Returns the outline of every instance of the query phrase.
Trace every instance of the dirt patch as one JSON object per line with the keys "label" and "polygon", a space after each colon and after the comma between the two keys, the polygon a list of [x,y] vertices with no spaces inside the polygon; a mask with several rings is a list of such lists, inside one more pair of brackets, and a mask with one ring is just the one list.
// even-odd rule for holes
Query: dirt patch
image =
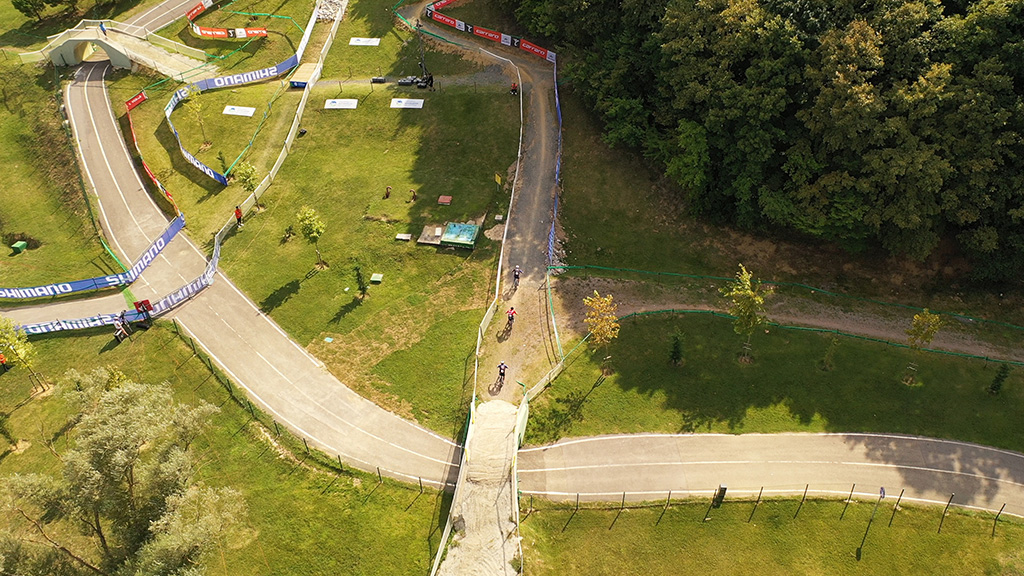
{"label": "dirt patch", "polygon": [[33,237],[23,232],[19,232],[17,233],[7,233],[3,234],[3,241],[6,246],[10,246],[16,242],[23,241],[27,243],[28,249],[36,249],[41,246],[41,242]]}
{"label": "dirt patch", "polygon": [[20,439],[13,444],[10,450],[11,454],[15,455],[20,454],[24,452],[31,446],[31,442],[26,439]]}
{"label": "dirt patch", "polygon": [[495,241],[501,241],[504,233],[505,226],[503,224],[494,226],[484,231],[484,236],[490,240]]}

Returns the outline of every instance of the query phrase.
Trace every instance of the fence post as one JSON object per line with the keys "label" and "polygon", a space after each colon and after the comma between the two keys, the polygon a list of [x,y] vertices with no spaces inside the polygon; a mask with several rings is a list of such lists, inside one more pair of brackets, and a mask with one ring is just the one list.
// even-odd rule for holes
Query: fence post
{"label": "fence post", "polygon": [[809,483],[805,485],[805,489],[803,493],[803,496],[799,505],[798,506],[797,510],[794,515],[794,519],[796,519],[806,499],[807,494],[809,487]]}
{"label": "fence post", "polygon": [[841,513],[840,520],[842,520],[848,507],[853,495],[856,484],[854,483],[851,488],[850,494],[848,497],[844,506],[843,512]]}
{"label": "fence post", "polygon": [[576,495],[576,502],[575,509],[577,512],[579,508],[580,496],[578,492]]}
{"label": "fence post", "polygon": [[274,425],[276,434],[279,438],[280,434],[280,430],[277,422],[275,420],[273,421]]}
{"label": "fence post", "polygon": [[748,523],[750,523],[756,512],[758,506],[761,500],[763,492],[763,486],[759,489],[759,494],[756,501],[752,511],[748,519]]}
{"label": "fence post", "polygon": [[381,472],[379,466],[376,467],[376,468],[378,476],[378,484],[382,483],[382,477]]}
{"label": "fence post", "polygon": [[422,494],[424,490],[422,481],[422,477],[418,477],[419,482],[420,492]]}
{"label": "fence post", "polygon": [[892,514],[888,526],[891,527],[895,514],[898,511],[900,502],[905,491],[905,488],[900,490],[901,492],[894,506]]}
{"label": "fence post", "polygon": [[937,533],[941,533],[941,531],[944,521],[947,512],[952,500],[956,493],[952,493],[945,507],[942,515]]}
{"label": "fence post", "polygon": [[307,455],[309,455],[309,451],[310,452],[308,444],[305,438],[303,436],[303,441]]}
{"label": "fence post", "polygon": [[992,536],[995,537],[996,531],[996,527],[1000,516],[1005,508],[1006,504],[1004,503],[995,517],[992,532]]}
{"label": "fence post", "polygon": [[343,464],[339,454],[338,456],[337,454],[337,458],[339,466],[339,470],[342,472],[344,471]]}

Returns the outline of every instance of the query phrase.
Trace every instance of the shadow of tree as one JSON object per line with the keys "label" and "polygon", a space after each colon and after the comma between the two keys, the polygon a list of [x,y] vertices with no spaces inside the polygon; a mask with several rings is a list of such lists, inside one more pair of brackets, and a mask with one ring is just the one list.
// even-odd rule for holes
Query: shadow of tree
{"label": "shadow of tree", "polygon": [[330,323],[336,323],[340,321],[350,313],[356,310],[363,303],[363,299],[354,296],[353,299],[347,304],[339,308],[335,315],[330,319]]}
{"label": "shadow of tree", "polygon": [[299,292],[301,285],[301,281],[297,280],[292,280],[278,288],[260,302],[260,310],[265,313],[269,313],[286,302]]}

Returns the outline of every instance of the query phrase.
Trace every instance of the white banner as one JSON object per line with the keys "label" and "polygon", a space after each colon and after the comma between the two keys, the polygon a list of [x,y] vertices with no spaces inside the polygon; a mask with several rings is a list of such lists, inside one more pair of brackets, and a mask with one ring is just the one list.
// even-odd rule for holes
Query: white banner
{"label": "white banner", "polygon": [[503,33],[502,32],[500,43],[506,46],[510,46],[511,44],[511,36],[507,34]]}
{"label": "white banner", "polygon": [[223,114],[228,115],[244,116],[249,117],[253,116],[256,110],[256,109],[252,107],[230,106],[230,105],[225,107]]}
{"label": "white banner", "polygon": [[410,108],[419,109],[423,107],[424,99],[415,99],[393,98],[391,101],[391,108]]}
{"label": "white banner", "polygon": [[349,45],[354,46],[379,46],[381,38],[362,38],[354,37],[350,39]]}
{"label": "white banner", "polygon": [[356,109],[358,104],[358,99],[329,99],[325,101],[324,109]]}

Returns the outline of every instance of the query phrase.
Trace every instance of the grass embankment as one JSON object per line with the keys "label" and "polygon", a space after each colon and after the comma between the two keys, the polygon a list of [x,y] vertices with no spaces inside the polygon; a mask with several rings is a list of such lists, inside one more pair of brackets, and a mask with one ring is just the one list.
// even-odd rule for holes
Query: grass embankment
{"label": "grass embankment", "polygon": [[710,511],[710,521],[703,522],[708,502],[674,504],[669,508],[594,510],[582,509],[573,516],[573,508],[544,503],[522,522],[526,574],[573,576],[664,574],[683,575],[725,574],[800,575],[890,574],[895,575],[942,574],[1018,574],[1024,571],[1024,555],[1021,551],[1024,527],[1018,519],[1001,518],[994,538],[992,516],[952,511],[944,522],[941,534],[937,532],[941,508],[902,505],[891,527],[887,526],[895,499],[885,498],[864,538],[874,503],[854,502],[840,520],[844,502],[808,500],[794,518],[800,500],[763,500],[749,523],[754,502],[726,502],[721,508]]}
{"label": "grass embankment", "polygon": [[[258,574],[426,574],[440,534],[437,523],[443,512],[442,495],[429,491],[421,495],[418,488],[403,486],[388,480],[378,487],[376,477],[348,471],[340,475],[298,463],[303,455],[294,456],[268,444],[275,432],[266,432],[251,422],[250,413],[231,401],[227,392],[172,329],[159,326],[115,347],[106,329],[93,335],[58,336],[33,340],[40,352],[37,366],[54,380],[71,367],[84,372],[100,366],[114,366],[139,382],[170,381],[178,401],[195,402],[201,399],[221,407],[209,430],[195,442],[202,463],[197,478],[210,486],[229,486],[243,493],[249,509],[249,522],[256,538],[242,549],[222,549],[208,565],[209,575]],[[0,377],[0,476],[16,473],[60,473],[60,463],[43,444],[48,441],[59,454],[74,442],[74,433],[63,429],[70,413],[62,400],[51,395],[35,398],[16,408],[28,396],[30,385],[21,368]],[[18,443],[17,449],[8,446],[11,440]]]}
{"label": "grass embankment", "polygon": [[[421,75],[419,41],[413,33],[403,26],[395,26],[396,19],[391,12],[392,0],[359,0],[350,2],[345,18],[340,25],[334,45],[325,62],[323,78],[333,80],[366,79],[375,76],[386,76],[393,80],[398,77]],[[455,48],[425,36],[424,60],[429,71],[434,74],[439,87],[445,85],[444,76],[469,73],[477,70],[481,67],[464,59]],[[381,39],[379,47],[349,46],[349,40],[354,37]]]}
{"label": "grass embankment", "polygon": [[[821,243],[802,243],[782,232],[775,236],[750,234],[688,216],[686,195],[647,167],[637,154],[627,149],[609,149],[600,138],[601,127],[586,106],[567,84],[561,92],[564,121],[563,181],[559,221],[565,230],[565,264],[590,265],[726,277],[733,277],[740,262],[763,280],[800,282],[825,289],[938,310],[965,312],[974,316],[1000,320],[1024,326],[1024,296],[1007,288],[973,286],[962,277],[957,258],[935,257],[923,263],[888,257],[880,251],[855,255]],[[638,278],[652,283],[669,279],[647,275]],[[610,275],[605,272],[590,270],[571,275]]]}
{"label": "grass embankment", "polygon": [[[753,364],[737,362],[744,338],[733,333],[731,320],[702,315],[660,315],[624,320],[619,337],[606,350],[576,352],[566,370],[534,405],[526,441],[539,444],[563,436],[584,436],[609,433],[664,432],[770,433],[787,431],[904,433],[954,439],[1024,451],[1024,439],[1017,431],[1024,416],[1024,369],[1014,370],[997,397],[986,392],[996,373],[997,364],[930,353],[915,354],[910,351],[850,338],[840,338],[833,351],[833,369],[821,370],[832,336],[773,328],[753,335]],[[670,361],[673,333],[682,334],[684,365],[676,367]],[[920,386],[906,386],[900,382],[909,362],[917,362]],[[602,380],[601,359],[609,354],[612,374]]]}
{"label": "grass embankment", "polygon": [[[310,17],[313,4],[300,2],[284,2],[274,6],[262,4],[257,0],[239,0],[228,5],[218,5],[199,15],[194,22],[198,25],[209,28],[266,28],[269,36],[262,38],[258,37],[249,42],[245,40],[219,40],[199,36],[193,33],[186,19],[179,19],[158,32],[161,36],[204,51],[211,56],[225,59],[213,61],[225,72],[235,73],[259,69],[275,65],[295,54]],[[254,14],[271,14],[274,16],[250,16],[239,12]],[[321,21],[316,27],[327,27]],[[187,9],[182,9],[183,17]]]}
{"label": "grass embankment", "polygon": [[[391,409],[413,417],[444,434],[453,434],[463,422],[460,399],[472,368],[471,357],[477,326],[486,304],[498,244],[480,235],[473,251],[416,245],[423,228],[487,217],[484,228],[493,226],[492,216],[508,199],[495,193],[493,173],[503,172],[515,161],[516,127],[511,123],[514,101],[501,97],[503,86],[427,93],[413,89],[354,87],[344,89],[344,96],[361,100],[357,110],[322,110],[322,100],[338,96],[336,88],[326,84],[315,91],[303,122],[309,133],[297,142],[265,201],[266,209],[226,242],[221,263],[230,276],[256,302],[302,344],[308,346],[343,382]],[[328,228],[318,245],[331,268],[317,272],[313,246],[298,235],[285,239],[287,228],[299,229],[294,216],[303,204],[317,209]],[[360,299],[354,270],[358,265],[367,283],[372,273],[383,273],[383,284],[370,286],[367,298]],[[423,110],[389,109],[391,97],[425,97]],[[450,207],[436,204],[440,194],[454,196]],[[396,241],[398,233],[412,233],[413,242]],[[386,186],[392,186],[391,198],[383,198]],[[418,200],[412,203],[410,189],[417,190]]]}
{"label": "grass embankment", "polygon": [[[41,68],[0,60],[0,74],[7,80],[7,88],[0,90],[0,162],[6,169],[0,172],[0,237],[3,241],[0,271],[0,287],[33,286],[81,279],[122,271],[104,250],[90,220],[89,212],[79,181],[78,166],[56,105],[53,68]],[[18,239],[25,239],[31,248],[16,256],[8,246]],[[0,306],[14,306],[18,301],[2,300]]]}

